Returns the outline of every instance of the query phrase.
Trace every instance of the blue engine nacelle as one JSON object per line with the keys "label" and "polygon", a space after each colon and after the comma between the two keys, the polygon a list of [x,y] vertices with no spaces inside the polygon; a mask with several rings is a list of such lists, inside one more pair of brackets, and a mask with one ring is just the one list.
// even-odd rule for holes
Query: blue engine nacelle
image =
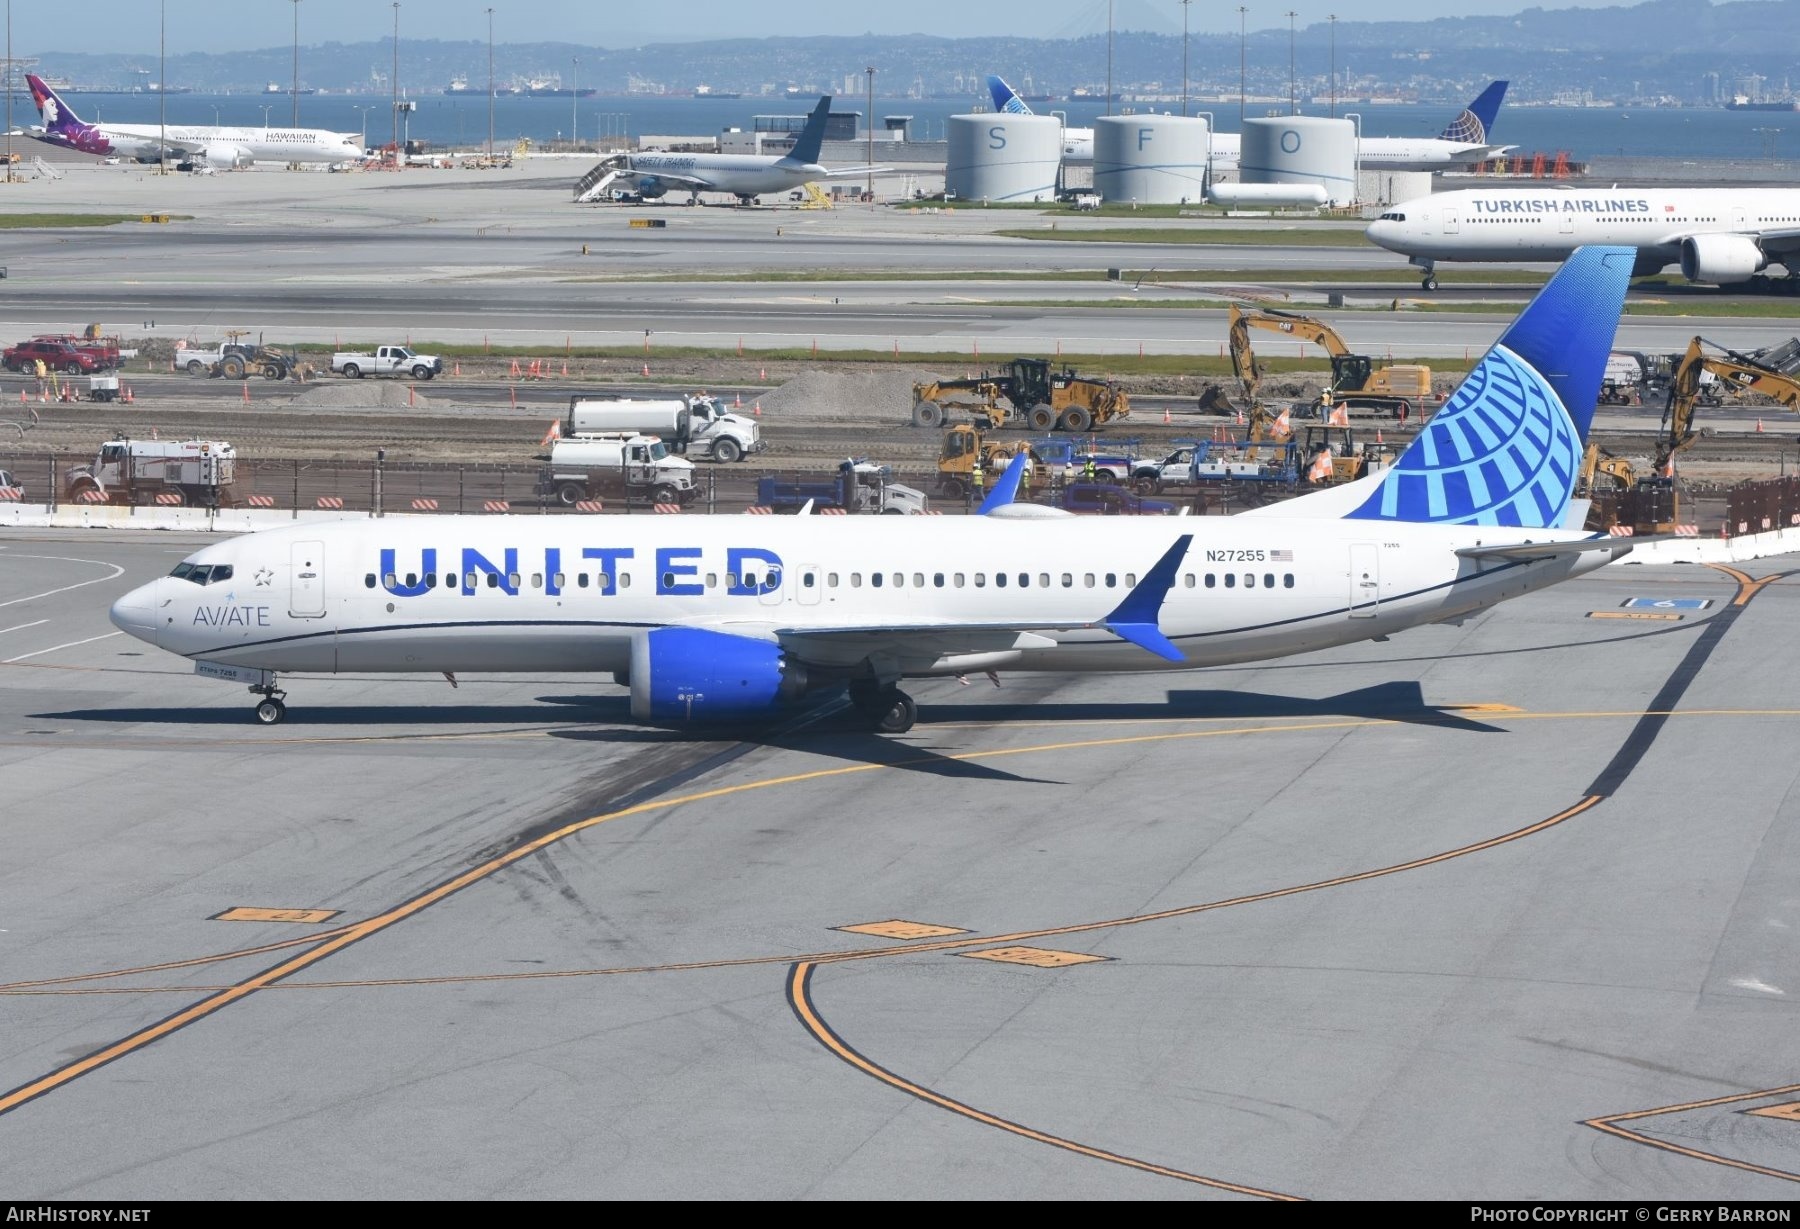
{"label": "blue engine nacelle", "polygon": [[805,672],[799,665],[786,662],[779,644],[697,628],[667,627],[638,632],[633,638],[630,677],[632,718],[654,724],[681,724],[693,721],[728,721],[767,716],[807,690]]}
{"label": "blue engine nacelle", "polygon": [[635,190],[639,196],[645,199],[659,199],[666,195],[669,186],[656,178],[645,178],[639,180]]}

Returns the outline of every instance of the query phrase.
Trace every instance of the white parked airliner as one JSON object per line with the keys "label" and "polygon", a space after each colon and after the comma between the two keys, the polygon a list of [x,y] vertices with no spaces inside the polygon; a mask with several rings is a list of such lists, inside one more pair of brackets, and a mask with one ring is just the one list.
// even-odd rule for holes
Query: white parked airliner
{"label": "white parked airliner", "polygon": [[1493,188],[1442,192],[1394,206],[1367,227],[1366,236],[1377,245],[1405,255],[1423,271],[1423,288],[1436,290],[1435,264],[1442,262],[1522,262],[1563,260],[1580,245],[1628,245],[1636,250],[1635,275],[1649,275],[1677,263],[1688,281],[1716,285],[1756,282],[1768,286],[1767,266],[1781,264],[1788,275],[1779,287],[1791,293],[1800,289],[1800,189],[1618,189]]}
{"label": "white parked airliner", "polygon": [[1234,517],[1087,519],[1015,502],[1021,457],[974,517],[402,517],[293,525],[210,545],[114,603],[110,618],[125,632],[193,660],[197,673],[244,683],[263,697],[256,716],[272,724],[286,713],[277,673],[611,671],[640,721],[678,727],[708,719],[760,723],[811,693],[847,692],[860,719],[881,732],[905,732],[918,712],[901,680],[979,671],[1122,671],[1183,669],[1283,656],[1364,640],[1455,617],[1584,574],[1629,551],[1631,543],[1581,531],[1572,487],[1634,257],[1628,248],[1579,251],[1524,310],[1389,471]]}
{"label": "white parked airliner", "polygon": [[[1496,157],[1513,147],[1493,144],[1488,139],[1509,82],[1501,80],[1492,83],[1435,137],[1362,137],[1358,142],[1358,165],[1365,170],[1430,171],[1455,169]],[[1237,169],[1240,163],[1241,137],[1235,133],[1212,133],[1209,158],[1215,171]],[[1094,128],[1063,128],[1063,157],[1067,162],[1086,163],[1094,160]],[[1001,77],[990,75],[986,80],[997,111],[1018,114],[1034,113]]]}
{"label": "white parked airliner", "polygon": [[254,162],[335,164],[362,161],[366,156],[357,134],[288,127],[230,127],[226,126],[89,124],[82,121],[42,79],[28,73],[27,83],[44,125],[42,139],[90,154],[127,156],[144,162],[180,158],[219,167],[241,166]]}
{"label": "white parked airliner", "polygon": [[832,98],[826,95],[820,99],[790,151],[785,155],[649,152],[615,154],[605,158],[576,185],[576,203],[604,202],[614,191],[624,191],[646,199],[658,199],[673,191],[685,191],[694,199],[702,192],[729,193],[748,205],[761,195],[787,192],[809,182],[834,178],[887,174],[891,168],[862,165],[829,170],[818,163]]}

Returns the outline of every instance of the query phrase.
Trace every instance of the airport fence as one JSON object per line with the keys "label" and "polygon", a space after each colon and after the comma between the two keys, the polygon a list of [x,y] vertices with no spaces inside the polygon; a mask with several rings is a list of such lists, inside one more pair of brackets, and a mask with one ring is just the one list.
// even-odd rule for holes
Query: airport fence
{"label": "airport fence", "polygon": [[1774,479],[1744,483],[1732,488],[1728,494],[1723,530],[1724,536],[1732,537],[1800,526],[1800,477],[1782,477]]}

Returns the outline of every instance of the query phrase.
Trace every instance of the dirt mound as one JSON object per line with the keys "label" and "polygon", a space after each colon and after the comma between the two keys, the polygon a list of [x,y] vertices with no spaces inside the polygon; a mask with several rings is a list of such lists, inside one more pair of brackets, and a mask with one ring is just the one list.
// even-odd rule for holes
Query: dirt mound
{"label": "dirt mound", "polygon": [[870,421],[900,424],[910,422],[914,382],[936,378],[936,373],[922,370],[889,369],[847,372],[807,371],[759,398],[763,414],[776,420]]}
{"label": "dirt mound", "polygon": [[342,409],[409,408],[418,409],[433,408],[436,404],[413,386],[401,381],[344,379],[317,384],[295,394],[289,404],[294,408]]}

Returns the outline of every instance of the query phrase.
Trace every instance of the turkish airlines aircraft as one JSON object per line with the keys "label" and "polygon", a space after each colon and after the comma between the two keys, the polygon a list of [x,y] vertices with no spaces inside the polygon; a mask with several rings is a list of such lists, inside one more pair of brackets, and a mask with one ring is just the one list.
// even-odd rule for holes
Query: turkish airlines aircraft
{"label": "turkish airlines aircraft", "polygon": [[298,128],[262,128],[213,126],[89,124],[81,121],[67,105],[41,78],[27,73],[27,83],[44,124],[43,140],[92,154],[118,155],[154,162],[170,154],[220,167],[238,166],[258,161],[286,163],[340,163],[366,159],[357,134]]}
{"label": "turkish airlines aircraft", "polygon": [[1024,459],[1017,460],[975,517],[404,517],[295,525],[210,545],[113,604],[110,618],[129,634],[193,660],[198,673],[249,684],[265,724],[285,715],[277,672],[612,672],[640,721],[680,727],[705,720],[764,721],[808,695],[846,691],[861,722],[882,732],[906,732],[918,713],[902,679],[1005,670],[1058,672],[1168,670],[1279,657],[1369,639],[1459,616],[1593,570],[1629,551],[1631,542],[1583,532],[1572,488],[1634,257],[1628,248],[1579,251],[1528,305],[1389,471],[1233,517],[1088,519],[1013,501]]}
{"label": "turkish airlines aircraft", "polygon": [[[1561,260],[1582,245],[1596,244],[1629,246],[1635,249],[1634,275],[1649,275],[1677,263],[1687,281],[1709,284],[1757,283],[1793,294],[1800,290],[1800,189],[1467,189],[1431,195],[1396,205],[1370,224],[1365,234],[1375,244],[1405,255],[1423,271],[1423,288],[1435,291],[1437,262],[1521,262]],[[1782,264],[1788,276],[1776,285],[1763,271],[1771,264]]]}

